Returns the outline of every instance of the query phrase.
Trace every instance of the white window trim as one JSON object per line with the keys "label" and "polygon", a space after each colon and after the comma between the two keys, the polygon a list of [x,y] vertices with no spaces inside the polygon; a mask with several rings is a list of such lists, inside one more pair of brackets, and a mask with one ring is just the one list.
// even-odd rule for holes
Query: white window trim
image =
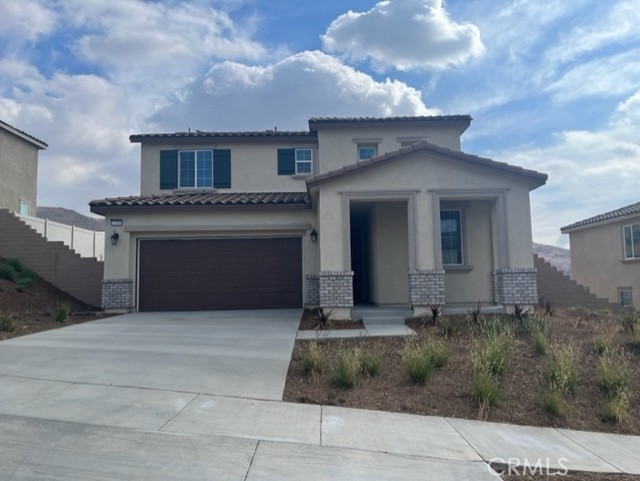
{"label": "white window trim", "polygon": [[[623,252],[624,260],[636,260],[640,259],[640,252],[635,252],[634,245],[633,226],[638,225],[640,226],[640,222],[637,223],[627,224],[623,226],[622,230]],[[626,240],[625,231],[628,227],[631,233],[631,244],[632,256],[630,257],[627,256]]]}
{"label": "white window trim", "polygon": [[357,160],[360,161],[366,160],[370,157],[366,158],[362,158],[360,154],[361,149],[372,149],[373,153],[372,157],[374,157],[378,155],[378,145],[373,143],[360,143],[358,144],[357,145]]}
{"label": "white window trim", "polygon": [[633,295],[632,288],[630,287],[619,287],[618,290],[618,302],[622,307],[622,293],[624,292],[628,292],[629,294],[629,304],[624,306],[632,307],[633,305]]}
{"label": "white window trim", "polygon": [[[460,240],[461,262],[459,263],[443,263],[443,267],[458,267],[465,266],[465,257],[463,223],[462,209],[450,208],[440,209],[440,213],[445,212],[458,212],[460,225]],[[438,218],[438,222],[441,222],[439,214]],[[440,228],[440,234],[442,237],[442,232]],[[442,244],[440,247],[442,248]]]}
{"label": "white window trim", "polygon": [[[295,159],[295,176],[308,176],[313,175],[314,168],[313,157],[313,148],[296,148],[294,153]],[[310,160],[298,160],[298,151],[309,151],[310,155]],[[299,172],[298,168],[299,164],[310,164],[310,168],[309,172]]]}
{"label": "white window trim", "polygon": [[[214,177],[215,173],[213,169],[213,160],[214,154],[213,149],[186,149],[178,151],[178,186],[177,190],[207,189],[208,190],[213,189],[215,184],[214,181]],[[197,152],[203,152],[206,151],[211,152],[211,169],[212,171],[211,186],[205,187],[197,187],[198,180],[197,173]],[[195,155],[194,160],[195,164],[194,166],[195,170],[194,175],[194,186],[182,186],[181,169],[181,154],[184,152],[194,152]]]}
{"label": "white window trim", "polygon": [[25,214],[22,214],[22,206],[25,205],[28,207],[28,212],[25,216],[31,216],[32,210],[32,205],[30,201],[24,199],[20,199],[19,201],[18,212],[21,216]]}

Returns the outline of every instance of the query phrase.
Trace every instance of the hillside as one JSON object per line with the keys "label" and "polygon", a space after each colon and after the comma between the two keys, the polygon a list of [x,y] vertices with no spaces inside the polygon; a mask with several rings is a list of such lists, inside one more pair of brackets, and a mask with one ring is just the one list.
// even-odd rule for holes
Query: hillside
{"label": "hillside", "polygon": [[45,207],[38,206],[37,211],[37,217],[49,220],[90,230],[103,231],[105,230],[104,218],[94,218],[83,215],[73,210],[59,207]]}
{"label": "hillside", "polygon": [[540,244],[533,242],[533,251],[541,257],[556,267],[567,275],[570,275],[571,271],[571,264],[570,251],[571,250],[555,246]]}

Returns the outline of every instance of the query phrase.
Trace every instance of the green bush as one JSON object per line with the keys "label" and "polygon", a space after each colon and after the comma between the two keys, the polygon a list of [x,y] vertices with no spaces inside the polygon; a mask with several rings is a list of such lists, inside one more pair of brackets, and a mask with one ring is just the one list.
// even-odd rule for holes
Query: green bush
{"label": "green bush", "polygon": [[623,314],[619,317],[619,322],[624,332],[635,333],[639,329],[640,319],[640,311],[633,308],[627,308]]}
{"label": "green bush", "polygon": [[23,269],[20,273],[20,278],[25,279],[30,279],[35,282],[38,277],[36,273],[28,269]]}
{"label": "green bush", "polygon": [[603,413],[606,419],[613,422],[618,423],[625,421],[629,415],[629,402],[630,396],[628,388],[623,390],[617,391],[615,395],[606,400],[603,407]]}
{"label": "green bush", "polygon": [[2,314],[4,315],[0,315],[0,331],[8,332],[12,332],[17,328],[16,324],[14,320],[11,316]]}
{"label": "green bush", "polygon": [[361,368],[361,349],[357,348],[341,349],[337,352],[332,369],[331,376],[332,382],[338,386],[346,389],[354,387],[357,381]]}
{"label": "green bush", "polygon": [[495,315],[488,318],[483,318],[477,325],[477,332],[480,337],[489,338],[491,339],[499,337],[504,334],[510,336],[513,332],[512,324],[508,318]]}
{"label": "green bush", "polygon": [[304,374],[309,376],[317,373],[321,373],[323,369],[323,362],[320,347],[317,341],[310,341],[307,345],[306,349],[302,357],[302,366]]}
{"label": "green bush", "polygon": [[473,394],[475,399],[480,403],[481,407],[485,408],[496,404],[500,397],[500,388],[496,377],[484,371],[475,371],[473,378]]}
{"label": "green bush", "polygon": [[70,311],[70,307],[66,304],[61,304],[63,305],[58,306],[54,314],[54,319],[56,323],[64,323],[67,319],[69,315]]}
{"label": "green bush", "polygon": [[546,337],[550,333],[551,327],[551,321],[549,317],[535,313],[530,315],[524,320],[523,325],[526,333],[533,334],[539,332],[543,333]]}
{"label": "green bush", "polygon": [[552,387],[547,387],[541,398],[541,407],[547,412],[554,415],[559,417],[563,417],[566,413],[567,408],[566,403],[562,394]]}
{"label": "green bush", "polygon": [[7,264],[2,264],[4,265],[0,265],[0,279],[4,279],[12,282],[15,280],[16,274],[15,270],[11,265]]}
{"label": "green bush", "polygon": [[628,357],[617,351],[611,350],[602,355],[598,361],[597,370],[599,379],[602,387],[608,395],[613,397],[619,392],[628,390],[630,383],[630,365]]}
{"label": "green bush", "polygon": [[23,292],[24,291],[28,288],[33,286],[34,282],[31,278],[21,277],[20,278],[16,280],[15,285],[16,283],[16,288],[19,292]]}
{"label": "green bush", "polygon": [[556,346],[552,349],[546,364],[546,375],[548,383],[551,388],[556,390],[562,395],[575,392],[578,381],[578,371],[577,366],[578,358],[576,348],[570,344],[562,346]]}
{"label": "green bush", "polygon": [[18,259],[14,258],[11,258],[6,260],[6,265],[10,266],[14,269],[15,273],[21,273],[23,269],[23,267],[21,263]]}
{"label": "green bush", "polygon": [[421,343],[413,341],[415,342],[408,342],[403,353],[402,358],[406,373],[411,381],[416,384],[424,384],[431,375],[435,366],[432,356],[427,351]]}
{"label": "green bush", "polygon": [[491,338],[487,337],[481,338],[477,343],[474,355],[474,370],[486,373],[493,376],[500,376],[507,370],[509,363],[509,358],[513,341],[513,336],[506,331]]}
{"label": "green bush", "polygon": [[375,353],[369,352],[367,353],[362,353],[360,360],[360,367],[362,372],[367,375],[371,377],[375,377],[379,373],[381,364],[381,359],[379,355]]}
{"label": "green bush", "polygon": [[430,358],[434,367],[436,368],[440,368],[446,365],[449,359],[450,353],[449,348],[445,340],[441,339],[430,339],[424,344],[424,348],[427,354]]}
{"label": "green bush", "polygon": [[534,331],[531,335],[535,352],[542,355],[546,355],[548,348],[548,341],[546,336],[544,332],[540,331]]}

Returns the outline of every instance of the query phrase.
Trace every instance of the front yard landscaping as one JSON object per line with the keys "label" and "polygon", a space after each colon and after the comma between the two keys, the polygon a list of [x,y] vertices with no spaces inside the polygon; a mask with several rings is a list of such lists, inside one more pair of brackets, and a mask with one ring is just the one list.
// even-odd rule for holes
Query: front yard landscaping
{"label": "front yard landscaping", "polygon": [[[629,310],[618,313],[577,308],[557,309],[550,317],[541,311],[520,319],[510,316],[439,316],[435,325],[430,318],[408,320],[407,324],[419,334],[409,338],[362,338],[347,340],[324,340],[322,330],[318,330],[317,341],[296,341],[283,398],[287,401],[361,408],[406,413],[476,419],[498,422],[640,435],[640,312]],[[304,326],[310,327],[312,313],[306,312]]]}

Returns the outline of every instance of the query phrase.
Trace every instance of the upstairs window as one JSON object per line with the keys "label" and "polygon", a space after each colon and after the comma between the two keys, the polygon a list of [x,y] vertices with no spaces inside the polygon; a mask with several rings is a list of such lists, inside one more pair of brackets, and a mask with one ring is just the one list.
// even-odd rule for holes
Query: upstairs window
{"label": "upstairs window", "polygon": [[179,151],[179,188],[209,188],[213,187],[213,152],[210,150],[194,150],[192,151]]}
{"label": "upstairs window", "polygon": [[377,155],[377,145],[358,145],[358,161],[361,161],[369,159]]}
{"label": "upstairs window", "polygon": [[640,259],[640,222],[635,224],[626,225],[623,227],[624,245],[624,256],[626,260],[636,259]]}
{"label": "upstairs window", "polygon": [[312,167],[312,149],[295,149],[295,174],[311,174],[313,170]]}
{"label": "upstairs window", "polygon": [[442,261],[444,265],[463,265],[462,237],[461,224],[461,210],[441,210],[440,215],[441,237]]}

